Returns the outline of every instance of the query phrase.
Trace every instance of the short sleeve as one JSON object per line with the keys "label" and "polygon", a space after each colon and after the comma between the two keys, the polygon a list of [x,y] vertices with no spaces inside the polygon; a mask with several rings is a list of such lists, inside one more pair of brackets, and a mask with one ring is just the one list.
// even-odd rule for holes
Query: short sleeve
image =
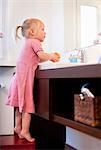
{"label": "short sleeve", "polygon": [[35,53],[40,52],[38,51],[43,51],[41,43],[39,40],[36,39],[32,41],[32,48]]}

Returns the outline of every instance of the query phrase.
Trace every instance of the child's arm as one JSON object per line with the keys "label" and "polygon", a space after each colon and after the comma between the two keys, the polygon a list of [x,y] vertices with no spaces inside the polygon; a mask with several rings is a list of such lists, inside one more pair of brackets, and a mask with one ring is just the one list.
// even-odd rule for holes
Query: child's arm
{"label": "child's arm", "polygon": [[40,62],[48,61],[49,60],[55,62],[59,61],[60,57],[55,53],[52,53],[48,54],[50,53],[46,53],[43,51],[39,51],[37,54],[40,59]]}

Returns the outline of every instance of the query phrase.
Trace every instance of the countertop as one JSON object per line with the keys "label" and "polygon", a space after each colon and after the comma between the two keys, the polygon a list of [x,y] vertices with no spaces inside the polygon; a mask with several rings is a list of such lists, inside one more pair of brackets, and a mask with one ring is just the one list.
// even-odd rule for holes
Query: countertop
{"label": "countertop", "polygon": [[4,60],[0,61],[0,67],[15,67],[16,65],[17,64],[13,61],[2,61]]}
{"label": "countertop", "polygon": [[48,62],[39,63],[39,70],[43,70],[52,69],[62,68],[73,67],[79,66],[92,65],[96,65],[99,63],[76,63],[62,62],[52,62],[48,61]]}

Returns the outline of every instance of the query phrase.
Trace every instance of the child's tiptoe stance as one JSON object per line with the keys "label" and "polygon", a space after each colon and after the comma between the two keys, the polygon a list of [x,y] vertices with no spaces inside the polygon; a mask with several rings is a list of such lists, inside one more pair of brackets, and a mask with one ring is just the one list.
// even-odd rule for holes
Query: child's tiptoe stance
{"label": "child's tiptoe stance", "polygon": [[35,111],[33,96],[33,88],[35,71],[37,67],[39,62],[45,61],[49,60],[54,62],[59,61],[60,56],[56,54],[58,53],[53,53],[49,54],[44,52],[41,45],[41,42],[43,42],[46,34],[44,30],[44,24],[39,19],[35,19],[31,18],[32,19],[28,19],[23,22],[22,26],[17,26],[16,31],[16,38],[20,38],[18,35],[18,30],[20,27],[22,35],[25,39],[24,45],[18,58],[16,66],[16,72],[11,81],[10,87],[8,92],[7,105],[9,105],[15,107],[16,111],[15,112],[15,125],[14,132],[18,134],[19,138],[24,138],[30,142],[33,142],[35,139],[31,137],[30,132],[29,134],[29,129],[31,117],[31,113],[34,113]]}

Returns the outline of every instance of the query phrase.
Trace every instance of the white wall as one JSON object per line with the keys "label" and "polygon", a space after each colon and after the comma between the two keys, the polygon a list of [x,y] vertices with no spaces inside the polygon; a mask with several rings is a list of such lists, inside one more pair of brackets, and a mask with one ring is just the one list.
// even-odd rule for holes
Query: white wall
{"label": "white wall", "polygon": [[77,12],[76,7],[76,0],[64,0],[64,49],[65,51],[69,51],[75,49],[76,47],[76,33],[77,35],[76,30],[76,10]]}
{"label": "white wall", "polygon": [[7,9],[8,7],[7,18],[7,36],[9,37],[7,40],[7,46],[8,44],[7,52],[8,58],[5,59],[12,60],[16,60],[20,48],[22,44],[22,40],[17,43],[15,43],[14,37],[15,29],[17,25],[22,25],[23,21],[28,18],[37,18],[41,19],[44,23],[46,28],[46,38],[43,44],[43,49],[44,47],[45,51],[60,51],[64,50],[64,14],[63,10],[64,5],[63,0],[33,0],[27,0],[29,1],[23,0],[8,0],[8,4]]}

